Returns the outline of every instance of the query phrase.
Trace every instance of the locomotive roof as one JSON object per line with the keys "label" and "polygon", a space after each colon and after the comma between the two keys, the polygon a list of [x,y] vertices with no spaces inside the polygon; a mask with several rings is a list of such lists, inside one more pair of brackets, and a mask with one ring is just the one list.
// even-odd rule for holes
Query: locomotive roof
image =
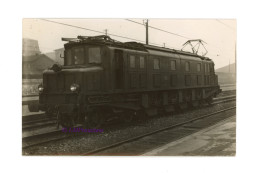
{"label": "locomotive roof", "polygon": [[203,60],[212,60],[207,57],[204,57],[196,54],[184,51],[173,49],[166,48],[162,47],[159,47],[151,45],[147,45],[143,44],[146,49],[147,47],[147,50],[151,52],[151,51],[155,50],[153,51],[158,51],[172,53],[182,55],[188,55],[190,56],[199,58]]}
{"label": "locomotive roof", "polygon": [[72,46],[86,44],[106,45],[108,46],[121,48],[128,49],[136,50],[140,51],[151,52],[156,51],[165,52],[183,55],[188,55],[190,56],[199,58],[203,60],[212,60],[207,57],[200,56],[200,55],[184,51],[180,50],[173,49],[162,47],[155,46],[151,45],[148,45],[136,42],[120,42],[110,38],[110,37],[105,35],[102,35],[98,36],[79,36],[76,38],[62,38],[62,41],[67,41],[69,42],[64,45],[66,49]]}

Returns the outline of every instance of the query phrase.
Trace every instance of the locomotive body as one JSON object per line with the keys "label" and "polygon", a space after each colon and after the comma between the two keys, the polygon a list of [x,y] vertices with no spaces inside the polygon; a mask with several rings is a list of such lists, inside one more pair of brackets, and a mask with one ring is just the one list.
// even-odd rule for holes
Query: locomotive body
{"label": "locomotive body", "polygon": [[44,111],[48,114],[57,116],[59,123],[65,126],[71,126],[79,123],[94,127],[98,126],[110,118],[116,116],[121,118],[125,121],[131,121],[133,117],[152,116],[162,112],[171,112],[177,109],[185,109],[190,106],[195,107],[206,102],[210,103],[215,96],[221,91],[218,82],[214,69],[214,62],[208,58],[200,56],[196,54],[132,42],[121,43],[111,39],[107,36],[87,37],[79,36],[78,39],[68,39],[69,42],[64,45],[65,49],[64,66],[55,65],[43,73],[43,83],[39,88],[39,109]]}

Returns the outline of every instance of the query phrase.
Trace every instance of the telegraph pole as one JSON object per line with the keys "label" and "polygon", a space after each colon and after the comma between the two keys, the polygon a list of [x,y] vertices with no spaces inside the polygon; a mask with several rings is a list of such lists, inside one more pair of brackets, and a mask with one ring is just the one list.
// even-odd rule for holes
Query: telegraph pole
{"label": "telegraph pole", "polygon": [[105,29],[105,34],[107,37],[107,31],[109,30]]}
{"label": "telegraph pole", "polygon": [[148,36],[149,38],[148,33],[148,26],[149,28],[148,23],[148,19],[147,19],[145,24],[146,26],[146,43],[148,46],[149,43],[149,41]]}

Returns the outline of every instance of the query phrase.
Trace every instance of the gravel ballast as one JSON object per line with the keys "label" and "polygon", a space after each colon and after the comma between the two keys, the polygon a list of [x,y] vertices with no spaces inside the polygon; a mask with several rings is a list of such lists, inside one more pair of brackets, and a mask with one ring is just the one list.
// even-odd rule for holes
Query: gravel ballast
{"label": "gravel ballast", "polygon": [[[194,118],[206,114],[212,113],[218,111],[222,109],[228,108],[236,105],[236,101],[231,101],[233,102],[224,103],[201,108],[199,109],[185,111],[184,113],[180,113],[171,115],[154,117],[142,122],[136,122],[129,124],[116,123],[116,124],[105,125],[99,129],[103,129],[103,133],[99,133],[73,132],[76,134],[68,134],[72,137],[57,141],[27,148],[22,151],[22,155],[80,155],[89,151],[124,140],[149,132],[165,127],[182,122],[191,118]],[[77,134],[82,133],[79,135]]]}

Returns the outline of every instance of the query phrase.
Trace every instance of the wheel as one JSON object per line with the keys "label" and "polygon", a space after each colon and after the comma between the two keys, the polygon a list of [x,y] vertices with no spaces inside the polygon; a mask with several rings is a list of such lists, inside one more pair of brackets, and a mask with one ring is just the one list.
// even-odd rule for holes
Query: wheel
{"label": "wheel", "polygon": [[148,117],[145,111],[143,110],[139,110],[135,112],[134,120],[135,119],[137,121],[145,121]]}
{"label": "wheel", "polygon": [[134,112],[129,111],[127,112],[122,112],[124,113],[120,116],[121,120],[125,123],[129,123],[132,122],[135,114]]}
{"label": "wheel", "polygon": [[49,107],[48,107],[45,113],[46,116],[49,117],[55,116],[56,113],[57,115],[57,112],[55,113],[54,109]]}
{"label": "wheel", "polygon": [[211,97],[206,100],[206,102],[209,104],[207,105],[212,105],[213,101],[213,97]]}
{"label": "wheel", "polygon": [[199,100],[199,106],[197,107],[202,108],[204,105],[204,100],[200,99],[202,100]]}
{"label": "wheel", "polygon": [[165,108],[159,108],[158,111],[158,116],[167,116],[168,115],[166,111],[165,112]]}
{"label": "wheel", "polygon": [[85,115],[84,120],[84,126],[88,128],[98,128],[103,124],[104,120],[104,118],[103,118],[101,113],[99,111],[95,111],[93,112]]}
{"label": "wheel", "polygon": [[58,120],[58,124],[61,124],[62,127],[67,128],[73,127],[75,124],[72,116],[71,116],[64,114],[63,115],[58,112],[57,115]]}
{"label": "wheel", "polygon": [[193,101],[192,104],[193,108],[197,108],[199,105],[199,101]]}
{"label": "wheel", "polygon": [[179,109],[182,111],[186,110],[188,107],[188,105],[185,101],[184,103],[180,103],[179,105]]}

